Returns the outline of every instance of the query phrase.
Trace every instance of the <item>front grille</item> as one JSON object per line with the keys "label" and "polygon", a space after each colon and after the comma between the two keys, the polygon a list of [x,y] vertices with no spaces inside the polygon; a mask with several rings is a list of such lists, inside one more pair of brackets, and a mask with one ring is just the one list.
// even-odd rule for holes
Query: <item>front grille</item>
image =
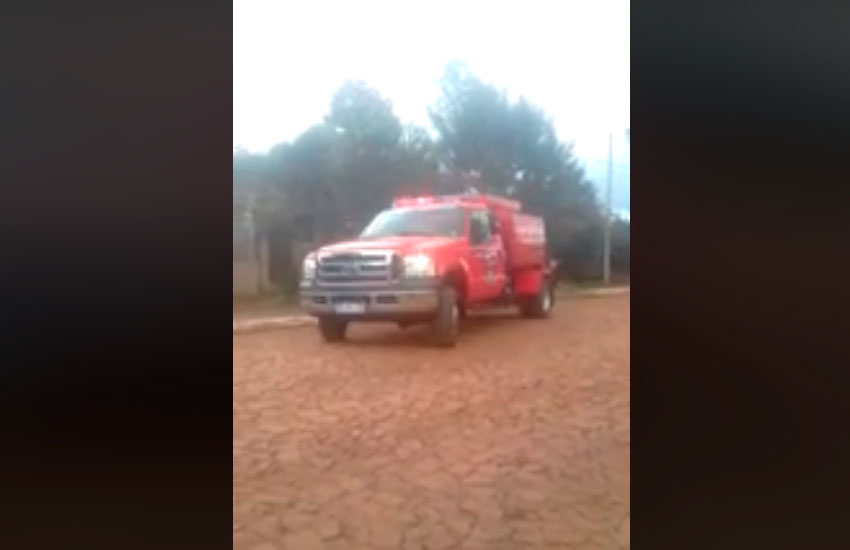
{"label": "front grille", "polygon": [[333,253],[320,256],[318,260],[318,278],[320,282],[328,284],[360,284],[388,282],[394,279],[393,267],[395,263],[391,252],[375,252],[371,251],[360,253]]}

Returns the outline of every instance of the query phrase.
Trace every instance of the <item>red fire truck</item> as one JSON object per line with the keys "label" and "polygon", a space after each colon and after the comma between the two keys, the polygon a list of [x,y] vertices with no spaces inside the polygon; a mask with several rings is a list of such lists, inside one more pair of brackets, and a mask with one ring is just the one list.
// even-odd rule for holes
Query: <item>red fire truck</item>
{"label": "red fire truck", "polygon": [[333,342],[344,339],[348,323],[356,321],[392,321],[402,327],[419,323],[430,323],[435,341],[440,346],[454,346],[461,320],[471,308],[517,304],[525,316],[543,318],[548,316],[554,303],[554,276],[546,255],[544,223],[542,219],[522,212],[519,202],[491,195],[471,194],[397,199],[391,208],[379,213],[356,239],[324,246],[304,259],[300,289],[301,306],[306,312],[318,318],[320,332],[326,341]]}

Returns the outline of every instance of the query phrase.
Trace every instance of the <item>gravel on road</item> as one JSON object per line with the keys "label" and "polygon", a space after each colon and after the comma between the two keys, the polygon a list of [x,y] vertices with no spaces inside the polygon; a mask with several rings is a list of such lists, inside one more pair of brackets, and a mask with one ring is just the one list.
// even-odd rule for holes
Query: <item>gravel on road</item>
{"label": "gravel on road", "polygon": [[591,300],[561,300],[549,320],[527,320],[509,311],[477,315],[467,320],[456,349],[432,348],[427,327],[402,330],[393,325],[353,325],[347,341],[337,346],[323,343],[314,325],[279,331],[233,335],[233,540],[235,549],[342,550],[626,548],[630,547],[630,296],[613,295]]}

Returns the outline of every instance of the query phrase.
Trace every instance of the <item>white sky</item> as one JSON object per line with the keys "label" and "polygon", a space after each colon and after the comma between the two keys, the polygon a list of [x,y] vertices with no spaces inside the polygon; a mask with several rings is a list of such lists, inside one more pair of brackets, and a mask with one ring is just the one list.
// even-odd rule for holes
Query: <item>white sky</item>
{"label": "white sky", "polygon": [[573,142],[577,154],[584,161],[591,179],[603,184],[607,167],[608,131],[614,131],[615,209],[629,209],[629,149],[622,135],[630,125],[630,9],[629,0],[541,1],[454,0],[386,1],[365,0],[309,1],[233,0],[233,111],[234,145],[261,153],[278,143],[289,141],[326,115],[332,94],[348,78],[362,79],[393,101],[395,114],[403,121],[430,127],[426,110],[438,96],[437,80],[447,62],[456,58],[467,62],[475,75],[509,91],[512,96],[524,95],[552,116],[562,140]]}

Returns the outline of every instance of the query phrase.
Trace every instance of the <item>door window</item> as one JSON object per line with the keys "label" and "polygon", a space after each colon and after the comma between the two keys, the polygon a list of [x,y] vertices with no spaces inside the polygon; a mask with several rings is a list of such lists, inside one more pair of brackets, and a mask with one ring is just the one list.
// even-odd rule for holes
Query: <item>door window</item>
{"label": "door window", "polygon": [[478,245],[488,243],[490,240],[490,226],[488,214],[482,210],[474,210],[470,212],[470,243],[473,245]]}

